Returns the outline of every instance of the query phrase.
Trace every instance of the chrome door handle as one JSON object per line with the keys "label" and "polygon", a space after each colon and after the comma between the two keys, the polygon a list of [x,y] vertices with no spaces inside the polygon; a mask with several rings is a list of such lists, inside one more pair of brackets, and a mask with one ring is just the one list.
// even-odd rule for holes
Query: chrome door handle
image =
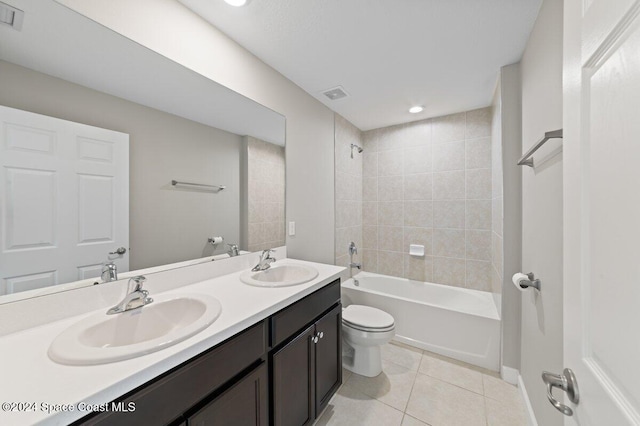
{"label": "chrome door handle", "polygon": [[542,374],[542,380],[547,386],[547,397],[550,403],[560,412],[567,416],[573,416],[573,410],[569,407],[556,400],[552,392],[554,388],[559,388],[566,392],[570,401],[575,404],[579,404],[579,392],[576,378],[572,370],[568,368],[564,368],[563,374],[559,375],[544,371]]}
{"label": "chrome door handle", "polygon": [[113,254],[122,255],[126,253],[126,251],[127,251],[125,247],[121,247],[116,250],[117,251],[111,252],[109,252],[109,255],[115,255]]}

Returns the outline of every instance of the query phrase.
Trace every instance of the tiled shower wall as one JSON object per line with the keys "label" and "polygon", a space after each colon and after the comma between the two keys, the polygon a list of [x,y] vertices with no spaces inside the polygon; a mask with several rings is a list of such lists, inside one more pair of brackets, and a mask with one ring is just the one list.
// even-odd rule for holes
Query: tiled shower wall
{"label": "tiled shower wall", "polygon": [[[364,132],[362,211],[362,256],[365,270],[395,276],[487,291],[491,291],[492,257],[492,204],[491,107]],[[356,235],[358,222],[357,194],[341,194],[341,200],[337,202],[337,220]],[[350,178],[342,163],[349,160],[348,152],[338,153],[348,143],[344,135],[340,141],[336,138],[336,173],[343,173],[336,181],[336,191],[340,188],[340,183]],[[410,244],[425,245],[425,257],[415,257],[408,254]],[[348,214],[340,211],[342,203],[354,203],[347,208]],[[354,162],[353,176],[357,176],[357,167]],[[356,138],[356,132],[349,132],[349,137]],[[340,214],[348,215],[340,222]]]}
{"label": "tiled shower wall", "polygon": [[246,135],[246,155],[248,220],[247,247],[249,251],[257,251],[285,245],[285,148]]}
{"label": "tiled shower wall", "polygon": [[503,191],[502,156],[501,99],[500,86],[498,86],[492,106],[492,124],[491,145],[492,167],[492,224],[491,229],[492,249],[491,261],[492,259],[491,278],[491,292],[502,295],[503,266]]}
{"label": "tiled shower wall", "polygon": [[[348,246],[351,241],[355,242],[357,247],[361,250],[363,246],[362,239],[362,198],[363,194],[362,187],[363,155],[353,148],[353,158],[351,158],[351,143],[363,147],[361,131],[339,115],[335,114],[335,189],[336,205],[335,212],[336,230],[335,265],[345,266],[349,263]],[[361,257],[361,252],[353,259],[357,262]]]}

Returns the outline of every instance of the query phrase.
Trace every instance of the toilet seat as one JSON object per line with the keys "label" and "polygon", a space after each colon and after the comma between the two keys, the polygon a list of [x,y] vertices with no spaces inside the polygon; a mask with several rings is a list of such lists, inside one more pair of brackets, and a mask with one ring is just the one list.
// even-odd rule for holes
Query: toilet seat
{"label": "toilet seat", "polygon": [[345,326],[361,331],[372,332],[385,332],[393,330],[395,328],[394,319],[391,315],[381,310],[372,307],[360,305],[350,305],[342,311],[342,321]]}

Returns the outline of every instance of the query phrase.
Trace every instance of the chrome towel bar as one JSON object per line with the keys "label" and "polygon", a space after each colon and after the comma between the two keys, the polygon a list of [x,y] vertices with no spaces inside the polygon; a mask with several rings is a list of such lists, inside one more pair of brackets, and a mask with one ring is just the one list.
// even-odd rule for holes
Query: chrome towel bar
{"label": "chrome towel bar", "polygon": [[532,158],[530,158],[536,151],[550,139],[563,137],[563,128],[558,130],[550,131],[545,133],[544,137],[540,140],[521,157],[517,164],[518,165],[525,165],[530,167],[534,167],[534,163]]}
{"label": "chrome towel bar", "polygon": [[182,185],[199,187],[204,188],[210,188],[214,189],[223,190],[227,187],[226,186],[220,185],[211,185],[195,183],[185,182],[180,182],[172,179],[171,183],[173,186]]}

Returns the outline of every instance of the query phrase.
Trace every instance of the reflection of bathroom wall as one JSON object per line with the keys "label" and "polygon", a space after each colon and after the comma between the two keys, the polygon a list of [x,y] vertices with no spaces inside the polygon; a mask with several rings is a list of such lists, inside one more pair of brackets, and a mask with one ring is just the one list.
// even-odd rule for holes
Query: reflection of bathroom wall
{"label": "reflection of bathroom wall", "polygon": [[[363,153],[358,153],[357,149],[353,149],[353,158],[351,158],[351,143],[362,147],[362,136],[360,130],[342,117],[335,113],[335,183],[336,205],[335,265],[345,266],[349,263],[348,246],[351,241],[355,242],[357,249],[362,250],[362,181]],[[362,257],[361,251],[354,258],[354,262],[359,262]]]}
{"label": "reflection of bathroom wall", "polygon": [[[487,291],[491,289],[491,108],[484,108],[436,118],[364,132],[363,183],[363,256],[365,270],[395,276]],[[408,254],[410,244],[425,245],[425,257],[415,257]]]}
{"label": "reflection of bathroom wall", "polygon": [[285,209],[285,148],[280,146],[265,142],[255,138],[245,136],[246,162],[244,169],[246,173],[246,205],[248,209],[248,227],[246,233],[246,246],[249,251],[256,251],[285,245],[284,215]]}
{"label": "reflection of bathroom wall", "polygon": [[[130,270],[201,257],[205,254],[211,254],[212,247],[207,245],[207,236],[222,235],[229,243],[239,240],[239,170],[241,137],[236,135],[102,93],[0,60],[0,104],[45,115],[127,133],[130,137]],[[171,179],[226,185],[226,189],[219,193],[177,190],[170,186]],[[223,252],[222,246],[215,253]]]}

